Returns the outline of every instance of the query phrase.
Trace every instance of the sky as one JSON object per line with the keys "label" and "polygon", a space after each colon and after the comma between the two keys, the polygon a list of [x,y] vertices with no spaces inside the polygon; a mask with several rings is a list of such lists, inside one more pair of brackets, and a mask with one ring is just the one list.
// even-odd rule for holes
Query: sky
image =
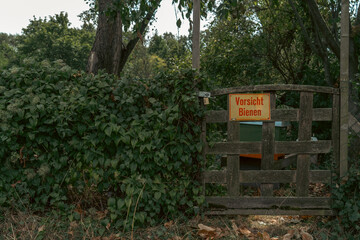
{"label": "sky", "polygon": [[[24,28],[29,24],[29,20],[35,16],[37,18],[43,18],[47,16],[52,16],[63,11],[68,13],[69,19],[72,24],[71,26],[79,28],[82,25],[77,16],[83,11],[89,8],[84,0],[0,0],[0,32],[4,32],[10,34],[21,34],[23,28]],[[179,33],[176,25],[175,8],[171,5],[172,0],[163,0],[161,6],[158,10],[155,16],[157,20],[150,28],[152,36],[157,28],[157,30],[160,35],[166,32],[171,32],[175,35]],[[189,24],[187,20],[183,18],[181,28],[178,30],[180,35],[188,35]],[[202,29],[204,29],[205,22],[202,22]],[[180,19],[181,15],[179,12],[177,14]]]}

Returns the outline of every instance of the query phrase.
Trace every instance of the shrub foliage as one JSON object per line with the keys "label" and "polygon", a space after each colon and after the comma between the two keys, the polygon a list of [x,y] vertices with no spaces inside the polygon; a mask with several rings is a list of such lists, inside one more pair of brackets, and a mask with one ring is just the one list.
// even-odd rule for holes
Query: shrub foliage
{"label": "shrub foliage", "polygon": [[38,63],[28,58],[21,67],[14,67],[0,73],[0,157],[1,161],[0,176],[0,206],[32,209],[38,211],[53,209],[68,213],[75,208],[102,207],[107,208],[109,219],[117,226],[127,226],[140,223],[153,224],[163,217],[173,217],[202,203],[198,179],[201,164],[199,154],[203,145],[199,142],[201,112],[193,85],[194,74],[191,70],[180,72],[167,72],[152,80],[130,81],[105,74],[91,75],[76,71],[59,61],[54,63],[44,62]]}

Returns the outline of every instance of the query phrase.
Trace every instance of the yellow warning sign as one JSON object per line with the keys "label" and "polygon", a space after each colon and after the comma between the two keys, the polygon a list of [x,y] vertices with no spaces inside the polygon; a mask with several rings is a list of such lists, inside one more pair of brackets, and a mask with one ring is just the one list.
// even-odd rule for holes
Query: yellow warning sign
{"label": "yellow warning sign", "polygon": [[229,94],[229,117],[230,121],[254,121],[269,120],[271,119],[270,102],[270,93],[263,93],[261,94]]}

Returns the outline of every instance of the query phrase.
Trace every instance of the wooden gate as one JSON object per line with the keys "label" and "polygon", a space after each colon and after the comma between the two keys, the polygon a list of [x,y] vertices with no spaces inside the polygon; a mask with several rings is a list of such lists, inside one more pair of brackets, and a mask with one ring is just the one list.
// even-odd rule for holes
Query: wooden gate
{"label": "wooden gate", "polygon": [[[226,168],[219,170],[208,170],[204,169],[202,178],[205,195],[207,184],[218,184],[226,187],[228,193],[224,196],[205,196],[207,206],[204,214],[215,215],[231,215],[235,214],[252,215],[333,215],[330,196],[320,197],[309,196],[309,183],[331,183],[332,174],[338,173],[341,166],[339,159],[339,89],[325,87],[302,85],[258,85],[256,86],[245,86],[234,88],[221,89],[211,92],[211,96],[218,96],[239,93],[270,93],[271,120],[262,122],[262,140],[257,142],[244,142],[239,140],[239,122],[229,120],[228,110],[207,111],[202,126],[202,141],[206,144],[203,153],[204,160],[209,155],[226,156]],[[281,121],[298,122],[298,139],[294,141],[275,141],[275,121]],[[227,141],[210,144],[206,141],[206,128],[208,123],[227,123]],[[298,109],[277,109],[275,104],[278,91],[285,93],[291,91],[300,92],[300,104]],[[336,167],[331,170],[310,170],[310,155],[319,153],[332,153]],[[313,121],[331,121],[332,140],[311,141]],[[240,170],[239,154],[262,154],[261,170]],[[297,155],[296,164],[296,170],[282,170],[275,164],[274,157],[277,153]],[[284,196],[278,197],[274,196],[274,184],[289,183],[296,185],[295,194],[291,196]],[[313,108],[313,101],[314,93],[322,93],[332,98],[332,108]],[[253,197],[241,196],[241,186],[245,183],[256,183],[259,187],[260,196]]]}

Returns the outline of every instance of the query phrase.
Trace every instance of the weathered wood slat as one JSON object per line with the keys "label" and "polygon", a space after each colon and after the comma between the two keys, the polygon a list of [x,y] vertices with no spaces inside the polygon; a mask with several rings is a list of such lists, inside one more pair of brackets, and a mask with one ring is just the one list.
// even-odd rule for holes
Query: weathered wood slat
{"label": "weathered wood slat", "polygon": [[[300,103],[299,122],[298,137],[299,141],[307,141],[311,140],[312,128],[312,121],[313,99],[313,92],[300,92]],[[299,154],[297,159],[296,188],[296,195],[300,197],[300,196],[304,197],[308,196],[309,188],[309,178],[310,162],[310,158],[309,154]]]}
{"label": "weathered wood slat", "polygon": [[[273,121],[271,122],[264,122],[262,126],[262,143],[261,152],[262,156],[261,163],[261,170],[271,170],[273,167],[275,147],[275,122]],[[261,195],[264,196],[272,196],[273,194],[273,186],[272,184],[268,184],[268,182],[262,182],[261,187],[260,185],[261,191]],[[274,92],[270,92],[270,108],[271,110],[275,109],[276,98]]]}
{"label": "weathered wood slat", "polygon": [[[332,142],[331,140],[322,140],[314,142],[306,141],[275,141],[275,153],[281,153],[285,154],[296,153],[300,154],[301,153],[326,153],[330,152],[331,148]],[[261,153],[261,142],[223,142],[219,143],[215,143],[211,148],[208,144],[205,147],[207,155],[208,154],[257,154]]]}
{"label": "weathered wood slat", "polygon": [[224,123],[228,121],[228,111],[224,110],[214,110],[210,111],[207,111],[205,115],[207,124],[208,123]]}
{"label": "weathered wood slat", "polygon": [[226,170],[212,170],[210,171],[206,171],[203,173],[204,181],[207,183],[212,183],[225,184],[226,182]]}
{"label": "weathered wood slat", "polygon": [[262,171],[254,170],[249,170],[247,171],[241,171],[240,174],[240,182],[243,183],[288,183],[295,182],[295,177],[296,175],[294,170],[260,170]]}
{"label": "weathered wood slat", "polygon": [[[271,119],[274,121],[299,121],[299,109],[275,109],[271,111]],[[332,121],[332,108],[315,108],[313,109],[312,110],[312,121]]]}
{"label": "weathered wood slat", "polygon": [[212,91],[211,94],[212,96],[216,96],[228,94],[239,93],[253,92],[274,91],[293,91],[314,92],[322,93],[335,94],[339,94],[339,89],[335,88],[321,86],[305,85],[282,84],[281,84],[270,84],[266,85],[262,85],[242,86],[230,88],[218,89]]}
{"label": "weathered wood slat", "polygon": [[293,210],[273,209],[226,209],[222,210],[209,210],[204,212],[205,215],[298,215],[309,216],[307,215],[314,216],[332,216],[336,215],[335,211],[328,209],[314,209],[308,210],[304,209],[300,210]]}
{"label": "weathered wood slat", "polygon": [[322,140],[318,141],[285,141],[277,141],[275,145],[275,153],[281,153],[288,154],[295,153],[293,154],[300,153],[326,153],[330,152],[332,143],[331,140]]}
{"label": "weathered wood slat", "polygon": [[[206,119],[204,119],[202,120],[201,129],[201,134],[200,139],[201,137],[201,142],[204,144],[206,144],[207,140],[206,137],[207,133],[206,135],[207,128]],[[205,149],[203,147],[201,154],[202,154],[203,162],[203,166],[202,164],[203,169],[206,169],[207,162],[207,158]],[[202,194],[205,195],[205,190],[206,192],[205,185],[205,179],[203,175],[201,179],[202,185]],[[202,101],[202,106],[206,111],[206,106],[205,106]]]}
{"label": "weathered wood slat", "polygon": [[330,108],[315,108],[317,109],[312,109],[312,121],[332,121],[332,109]]}
{"label": "weathered wood slat", "polygon": [[261,151],[261,142],[223,142],[219,143],[215,143],[212,147],[209,147],[209,145],[206,145],[205,147],[207,154],[245,154],[260,153]]}
{"label": "weathered wood slat", "polygon": [[349,54],[351,50],[350,45],[350,29],[349,18],[350,20],[349,11],[349,1],[342,1],[341,8],[341,24],[340,63],[340,89],[341,93],[340,98],[340,128],[339,143],[341,151],[339,153],[339,171],[340,177],[344,177],[348,170],[348,134],[349,106],[349,91],[350,69],[350,59]]}
{"label": "weathered wood slat", "polygon": [[205,200],[209,204],[209,208],[223,208],[232,209],[251,208],[255,209],[260,208],[295,208],[299,209],[303,208],[312,209],[326,209],[330,208],[331,204],[331,198],[323,197],[221,197],[215,196],[217,197],[206,197]]}
{"label": "weathered wood slat", "polygon": [[335,168],[337,173],[339,174],[340,172],[340,121],[339,117],[340,113],[340,108],[339,103],[340,105],[340,100],[339,95],[334,95],[333,98],[333,112],[332,131],[333,150],[333,154],[335,162]]}
{"label": "weathered wood slat", "polygon": [[[238,153],[233,155],[229,154],[227,158],[227,169],[226,174],[227,188],[227,192],[229,196],[238,196],[240,192],[240,184],[238,180],[239,178],[239,174],[240,166],[239,157]],[[229,143],[230,142],[235,141],[238,139],[239,133],[239,124],[235,122],[229,121],[228,120],[227,134]]]}
{"label": "weathered wood slat", "polygon": [[331,183],[332,173],[330,170],[310,170],[309,173],[309,182],[314,183]]}
{"label": "weathered wood slat", "polygon": [[[275,109],[271,110],[271,117],[272,121],[299,121],[299,109]],[[206,112],[206,122],[209,123],[224,123],[228,121],[228,114],[226,110],[212,110],[214,111],[210,111]],[[312,120],[315,121],[332,121],[332,109],[330,108],[317,108],[312,110],[313,112],[313,116]]]}
{"label": "weathered wood slat", "polygon": [[[239,171],[239,182],[242,183],[296,183],[296,170],[248,170],[244,171]],[[309,182],[316,183],[331,183],[331,171],[327,170],[313,170],[309,172]],[[226,171],[222,170],[218,171],[214,170],[212,171],[208,171],[204,172],[204,182],[209,183],[226,184]]]}

